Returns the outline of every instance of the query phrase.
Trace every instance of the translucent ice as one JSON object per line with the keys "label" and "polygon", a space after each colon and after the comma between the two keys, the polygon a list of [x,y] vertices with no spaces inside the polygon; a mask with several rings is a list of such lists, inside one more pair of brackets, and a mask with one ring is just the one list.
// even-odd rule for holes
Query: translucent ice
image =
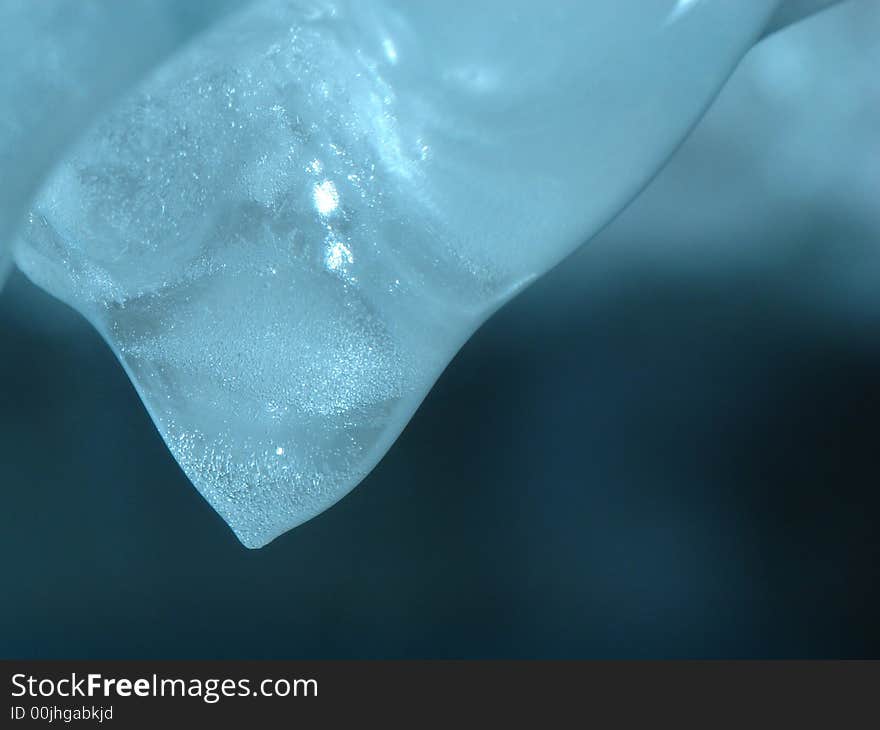
{"label": "translucent ice", "polygon": [[0,114],[0,167],[5,173],[0,199],[0,286],[6,273],[9,246],[20,218],[40,184],[64,147],[72,142],[105,103],[197,31],[241,3],[235,0],[125,0],[3,0],[0,7],[0,98],[4,101]]}
{"label": "translucent ice", "polygon": [[762,33],[776,3],[732,0],[603,0],[545,3],[484,0],[454,12],[443,2],[297,2],[265,0],[215,29],[165,65],[89,134],[43,190],[15,257],[30,278],[86,314],[122,360],[167,444],[191,480],[247,546],[258,547],[331,505],[356,485],[384,454],[456,350],[492,311],[587,239],[635,194],[683,137],[744,52]]}

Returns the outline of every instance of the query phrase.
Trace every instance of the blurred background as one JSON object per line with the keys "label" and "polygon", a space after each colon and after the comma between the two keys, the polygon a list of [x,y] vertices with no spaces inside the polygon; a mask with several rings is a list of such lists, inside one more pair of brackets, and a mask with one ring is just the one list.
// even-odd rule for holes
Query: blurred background
{"label": "blurred background", "polygon": [[24,658],[678,657],[880,657],[880,468],[880,75],[880,2],[853,0],[762,42],[746,59],[703,122],[644,193],[596,239],[496,315],[461,351],[391,451],[360,487],[330,510],[258,551],[246,551],[183,476],[108,348],[80,317],[15,275],[0,296],[0,420],[0,656]]}

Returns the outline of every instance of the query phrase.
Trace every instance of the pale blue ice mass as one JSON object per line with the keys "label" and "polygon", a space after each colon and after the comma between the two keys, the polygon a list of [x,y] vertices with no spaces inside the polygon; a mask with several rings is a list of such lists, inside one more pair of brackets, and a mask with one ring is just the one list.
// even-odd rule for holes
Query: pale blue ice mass
{"label": "pale blue ice mass", "polygon": [[[541,3],[512,0],[480,0],[461,7],[439,2],[262,0],[250,3],[4,2],[2,31],[5,71],[0,91],[15,102],[2,115],[0,154],[19,182],[5,184],[0,199],[0,247],[19,233],[14,260],[33,281],[82,312],[104,336],[122,361],[170,450],[198,489],[248,547],[258,547],[327,508],[356,486],[386,452],[457,349],[494,310],[588,239],[635,195],[683,138],[746,51],[796,4],[731,0],[601,0]],[[27,43],[27,34],[46,37],[54,51],[44,56]],[[213,27],[186,44],[187,37],[213,23]],[[247,5],[222,19],[219,11]]]}

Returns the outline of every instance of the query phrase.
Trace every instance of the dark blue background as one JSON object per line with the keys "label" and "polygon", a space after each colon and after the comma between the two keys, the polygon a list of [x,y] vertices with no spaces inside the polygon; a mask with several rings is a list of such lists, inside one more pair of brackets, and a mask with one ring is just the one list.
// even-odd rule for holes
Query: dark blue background
{"label": "dark blue background", "polygon": [[[15,276],[0,301],[0,454],[3,506],[0,516],[0,654],[9,657],[790,657],[876,657],[879,648],[877,422],[880,415],[880,340],[804,315],[803,302],[779,294],[781,280],[616,272],[600,268],[601,290],[572,285],[578,271],[564,267],[498,314],[461,352],[387,457],[363,484],[334,508],[259,551],[246,551],[198,495],[169,455],[113,355],[77,316]],[[599,240],[590,255],[598,265],[611,248]]]}

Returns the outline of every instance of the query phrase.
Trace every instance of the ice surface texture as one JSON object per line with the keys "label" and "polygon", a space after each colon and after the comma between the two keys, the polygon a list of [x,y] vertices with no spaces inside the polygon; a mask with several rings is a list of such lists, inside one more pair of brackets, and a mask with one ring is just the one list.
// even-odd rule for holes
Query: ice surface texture
{"label": "ice surface texture", "polygon": [[63,149],[75,139],[102,106],[195,33],[242,3],[238,0],[137,0],[3,0],[0,4],[0,80],[0,167],[5,173],[0,199],[0,286],[6,273],[9,249],[21,215]]}
{"label": "ice surface texture", "polygon": [[732,0],[604,0],[544,3],[482,0],[461,11],[439,2],[300,2],[265,0],[231,17],[160,67],[83,139],[41,192],[15,257],[29,278],[84,313],[110,343],[126,368],[166,442],[190,479],[248,547],[257,547],[324,510],[353,488],[383,456],[454,353],[483,320],[527,283],[562,260],[631,199],[686,133],[745,51],[760,36],[776,5]]}

